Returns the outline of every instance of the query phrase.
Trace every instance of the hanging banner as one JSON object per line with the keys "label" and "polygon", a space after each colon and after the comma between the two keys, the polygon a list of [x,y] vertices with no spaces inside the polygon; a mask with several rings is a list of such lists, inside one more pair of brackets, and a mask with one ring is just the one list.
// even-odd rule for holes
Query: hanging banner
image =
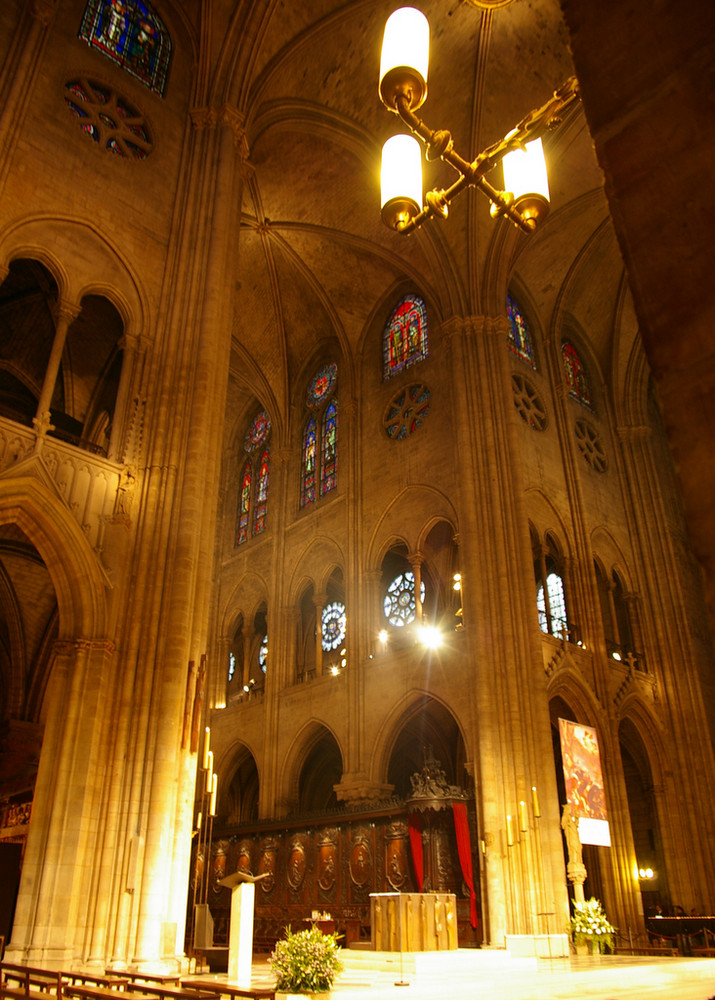
{"label": "hanging banner", "polygon": [[578,819],[579,838],[582,844],[611,845],[598,741],[595,729],[563,719],[559,719],[560,740],[567,799],[573,816]]}

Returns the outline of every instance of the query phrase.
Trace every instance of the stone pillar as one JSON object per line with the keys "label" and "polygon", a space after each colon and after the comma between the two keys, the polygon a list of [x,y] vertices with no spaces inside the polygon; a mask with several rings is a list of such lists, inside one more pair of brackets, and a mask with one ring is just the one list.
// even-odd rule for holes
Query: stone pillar
{"label": "stone pillar", "polygon": [[14,922],[12,941],[5,958],[35,964],[69,962],[83,944],[88,910],[97,905],[101,913],[104,900],[96,897],[95,881],[102,870],[104,838],[112,835],[98,819],[106,816],[106,760],[112,737],[114,647],[108,642],[79,639],[56,642],[46,703],[49,707],[23,868],[23,880]]}
{"label": "stone pillar", "polygon": [[1,96],[0,113],[0,191],[4,186],[11,160],[27,109],[32,102],[34,89],[33,85],[47,41],[48,31],[58,6],[57,0],[33,0],[26,4],[7,56],[6,72],[4,76],[7,85]]}
{"label": "stone pillar", "polygon": [[70,324],[79,315],[80,307],[66,302],[60,302],[57,306],[55,314],[55,335],[46,369],[35,418],[33,422],[39,437],[43,436],[50,427],[50,415],[51,403],[55,388],[60,365]]}
{"label": "stone pillar", "polygon": [[313,604],[315,611],[315,672],[316,676],[321,676],[323,672],[323,656],[322,633],[322,615],[327,599],[325,593],[316,593],[313,597]]}
{"label": "stone pillar", "polygon": [[409,555],[408,558],[412,569],[414,584],[415,610],[415,621],[418,626],[422,625],[424,615],[422,598],[421,594],[422,586],[421,567],[424,561],[424,556],[418,552]]}

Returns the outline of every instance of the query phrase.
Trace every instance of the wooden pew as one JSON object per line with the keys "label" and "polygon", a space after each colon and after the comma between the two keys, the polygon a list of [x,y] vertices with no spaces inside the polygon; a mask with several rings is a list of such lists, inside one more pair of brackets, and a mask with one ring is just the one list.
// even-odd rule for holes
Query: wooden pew
{"label": "wooden pew", "polygon": [[[65,983],[62,987],[64,998],[79,998],[79,1000],[115,1000],[124,995],[124,988],[127,983],[126,979],[115,983],[115,987],[96,985],[89,983]],[[156,997],[148,994],[139,994],[131,993],[132,1000],[156,1000]]]}
{"label": "wooden pew", "polygon": [[243,987],[236,984],[206,979],[181,979],[182,986],[190,986],[203,990],[219,992],[221,996],[236,1000],[236,998],[248,998],[254,1000],[275,1000],[275,987],[257,986]]}
{"label": "wooden pew", "polygon": [[62,973],[63,982],[70,985],[89,985],[105,987],[115,989],[121,989],[128,985],[130,981],[129,977],[122,974],[114,973],[108,973],[104,974],[74,970],[69,972],[65,970]]}
{"label": "wooden pew", "polygon": [[129,983],[125,990],[132,993],[132,1000],[136,992],[142,992],[153,996],[160,1000],[220,1000],[221,994],[217,988],[209,990],[200,989],[188,983],[178,986],[174,985],[150,984],[138,981]]}
{"label": "wooden pew", "polygon": [[127,977],[131,982],[139,982],[154,983],[160,985],[169,985],[180,986],[180,975],[177,973],[161,973],[139,972],[127,972],[118,973],[123,977]]}
{"label": "wooden pew", "polygon": [[0,998],[10,998],[10,1000],[21,1000],[21,998],[32,998],[32,1000],[45,1000],[50,992],[59,997],[62,993],[62,973],[18,964],[1,961],[0,966]]}

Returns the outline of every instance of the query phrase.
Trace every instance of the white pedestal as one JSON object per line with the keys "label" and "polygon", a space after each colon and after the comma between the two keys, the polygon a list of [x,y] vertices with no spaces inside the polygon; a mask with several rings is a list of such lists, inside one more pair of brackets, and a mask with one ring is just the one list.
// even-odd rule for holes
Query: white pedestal
{"label": "white pedestal", "polygon": [[255,891],[255,882],[242,882],[232,887],[228,966],[228,981],[246,987],[251,987],[251,978]]}
{"label": "white pedestal", "polygon": [[558,958],[570,956],[569,943],[567,934],[538,935],[506,935],[506,949],[512,956],[517,957]]}

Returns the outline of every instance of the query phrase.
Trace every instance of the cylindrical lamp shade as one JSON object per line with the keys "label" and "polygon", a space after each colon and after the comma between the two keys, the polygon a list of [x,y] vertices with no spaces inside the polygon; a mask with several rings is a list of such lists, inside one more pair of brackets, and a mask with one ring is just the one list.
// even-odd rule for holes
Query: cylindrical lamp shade
{"label": "cylindrical lamp shade", "polygon": [[399,92],[408,96],[411,110],[418,108],[426,98],[429,54],[429,24],[423,12],[411,7],[405,7],[394,11],[386,21],[381,55],[379,88],[381,99],[390,110],[396,111],[396,98]]}
{"label": "cylindrical lamp shade", "polygon": [[505,155],[502,161],[505,191],[514,195],[514,205],[519,211],[523,219],[532,229],[548,214],[549,204],[549,193],[548,178],[542,142],[541,138],[525,143],[526,148],[513,151]]}
{"label": "cylindrical lamp shade", "polygon": [[420,211],[422,204],[422,153],[420,144],[414,137],[399,133],[387,140],[383,146],[381,169],[381,203],[383,220],[391,228],[398,228]]}
{"label": "cylindrical lamp shade", "polygon": [[515,150],[505,155],[502,161],[504,176],[504,188],[513,194],[516,201],[521,197],[528,194],[539,194],[548,201],[549,197],[548,179],[542,142],[540,138],[527,143],[525,150]]}

